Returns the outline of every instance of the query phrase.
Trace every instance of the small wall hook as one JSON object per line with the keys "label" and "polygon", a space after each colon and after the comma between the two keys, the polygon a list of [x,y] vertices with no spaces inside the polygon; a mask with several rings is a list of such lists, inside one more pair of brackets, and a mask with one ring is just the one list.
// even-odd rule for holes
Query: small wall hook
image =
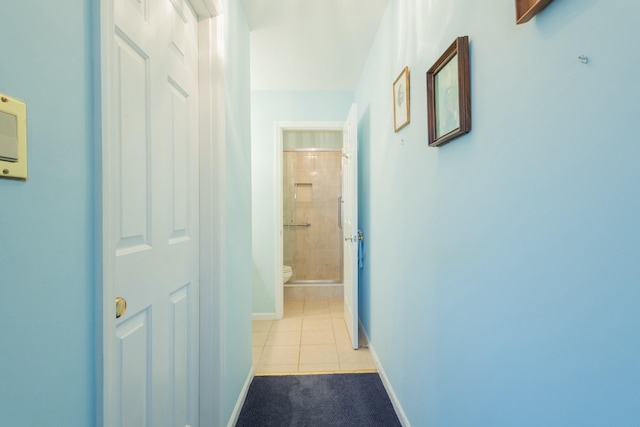
{"label": "small wall hook", "polygon": [[588,64],[589,60],[589,58],[588,57],[584,55],[580,55],[578,58],[581,63],[584,64]]}

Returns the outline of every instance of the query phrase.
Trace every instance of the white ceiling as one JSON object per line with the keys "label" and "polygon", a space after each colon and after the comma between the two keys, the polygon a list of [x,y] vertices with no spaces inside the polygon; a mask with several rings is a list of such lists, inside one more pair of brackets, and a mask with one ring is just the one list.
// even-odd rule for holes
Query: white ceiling
{"label": "white ceiling", "polygon": [[354,90],[361,73],[384,11],[389,0],[241,0],[251,31],[251,90]]}

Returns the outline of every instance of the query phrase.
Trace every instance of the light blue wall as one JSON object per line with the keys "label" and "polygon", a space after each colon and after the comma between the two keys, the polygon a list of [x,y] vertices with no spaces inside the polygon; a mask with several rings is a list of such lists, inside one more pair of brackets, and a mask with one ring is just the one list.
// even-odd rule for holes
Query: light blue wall
{"label": "light blue wall", "polygon": [[252,136],[251,154],[252,158],[253,240],[253,313],[275,313],[274,287],[275,245],[274,236],[275,212],[275,161],[276,157],[275,122],[282,121],[344,121],[354,100],[354,92],[307,92],[253,91],[251,103],[252,122],[251,126]]}
{"label": "light blue wall", "polygon": [[[636,124],[640,109],[640,56],[634,52],[640,3],[630,0],[556,0],[528,24],[515,26],[513,1],[430,1],[391,0],[356,93],[360,116],[360,221],[366,237],[367,257],[361,284],[361,319],[400,402],[413,426],[640,426],[640,341],[638,337],[640,289],[640,189],[640,146]],[[470,35],[473,125],[471,133],[440,148],[427,148],[425,72],[458,35]],[[411,124],[399,133],[393,133],[390,86],[405,64],[411,69]],[[577,61],[582,54],[589,56],[588,66]]]}
{"label": "light blue wall", "polygon": [[243,9],[238,1],[226,1],[220,23],[225,39],[224,59],[225,131],[226,138],[225,155],[225,232],[223,310],[225,317],[223,321],[223,365],[222,374],[223,420],[229,420],[242,388],[250,373],[252,364],[251,329],[251,249],[252,245],[251,218],[251,148],[249,30]]}
{"label": "light blue wall", "polygon": [[94,424],[95,409],[94,376],[94,318],[93,241],[93,158],[91,38],[89,0],[66,0],[48,2],[30,1],[3,1],[0,6],[0,92],[24,100],[27,105],[27,122],[29,178],[27,182],[0,180],[0,311],[2,318],[0,333],[0,425],[44,426],[51,425],[86,427]]}
{"label": "light blue wall", "polygon": [[[0,425],[87,427],[95,424],[95,328],[94,199],[93,104],[91,3],[87,0],[62,0],[54,3],[27,1],[1,3],[0,8],[0,92],[23,100],[28,104],[29,182],[0,180],[0,282],[3,292],[0,305],[4,325],[0,330]],[[251,368],[251,218],[249,30],[239,2],[230,1],[224,5],[225,15],[220,19],[221,33],[225,38],[224,94],[226,98],[225,135],[226,230],[224,249],[226,259],[222,293],[224,297],[223,356],[221,419],[228,420]]]}

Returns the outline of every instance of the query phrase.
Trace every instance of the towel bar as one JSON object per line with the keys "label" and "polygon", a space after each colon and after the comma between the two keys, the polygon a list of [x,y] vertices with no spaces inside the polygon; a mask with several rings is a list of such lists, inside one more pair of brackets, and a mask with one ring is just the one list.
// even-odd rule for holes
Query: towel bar
{"label": "towel bar", "polygon": [[306,223],[304,224],[284,224],[284,226],[295,227],[304,227],[308,228],[312,226],[311,225],[310,223]]}

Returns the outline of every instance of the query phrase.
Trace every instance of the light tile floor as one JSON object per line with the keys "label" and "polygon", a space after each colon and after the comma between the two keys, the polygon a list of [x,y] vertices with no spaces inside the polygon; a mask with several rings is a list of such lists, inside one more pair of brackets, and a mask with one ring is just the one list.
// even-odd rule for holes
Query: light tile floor
{"label": "light tile floor", "polygon": [[376,372],[375,365],[365,342],[361,338],[359,350],[352,349],[343,316],[343,299],[342,286],[299,286],[297,287],[285,287],[284,319],[274,321],[253,321],[253,363],[256,368],[255,375],[315,373],[360,372]]}

